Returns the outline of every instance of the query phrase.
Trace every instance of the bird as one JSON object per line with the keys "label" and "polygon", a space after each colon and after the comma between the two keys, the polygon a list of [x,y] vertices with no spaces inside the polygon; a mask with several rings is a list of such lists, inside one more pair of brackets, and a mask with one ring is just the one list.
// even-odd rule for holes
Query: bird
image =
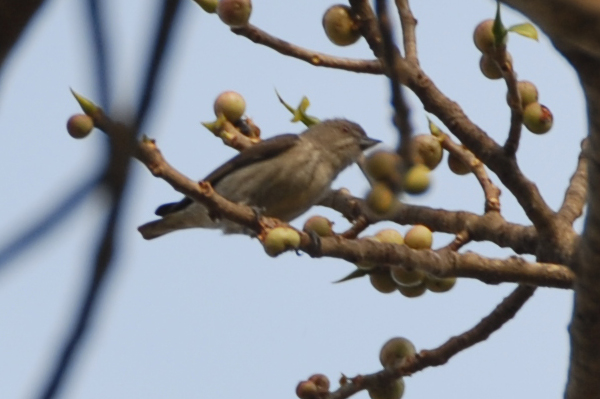
{"label": "bird", "polygon": [[[202,180],[211,184],[216,192],[230,201],[250,206],[260,211],[261,215],[272,217],[288,223],[322,200],[329,192],[332,183],[339,173],[359,159],[364,151],[381,142],[369,137],[360,125],[345,119],[329,119],[311,126],[299,134],[282,134],[262,141],[241,151],[238,155],[223,164]],[[153,239],[174,231],[191,228],[219,228],[226,234],[251,234],[243,226],[227,220],[213,220],[205,206],[185,196],[181,201],[160,205],[154,213],[162,218],[141,225],[138,229],[144,239]]]}

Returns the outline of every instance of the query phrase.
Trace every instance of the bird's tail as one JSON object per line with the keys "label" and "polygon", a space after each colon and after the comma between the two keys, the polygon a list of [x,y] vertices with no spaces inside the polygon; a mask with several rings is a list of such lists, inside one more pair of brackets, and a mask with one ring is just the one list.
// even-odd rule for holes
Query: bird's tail
{"label": "bird's tail", "polygon": [[178,230],[192,228],[218,228],[219,224],[214,221],[210,218],[206,209],[198,204],[192,209],[167,214],[162,218],[149,222],[138,227],[138,231],[142,234],[143,238],[148,240],[156,238],[168,233]]}

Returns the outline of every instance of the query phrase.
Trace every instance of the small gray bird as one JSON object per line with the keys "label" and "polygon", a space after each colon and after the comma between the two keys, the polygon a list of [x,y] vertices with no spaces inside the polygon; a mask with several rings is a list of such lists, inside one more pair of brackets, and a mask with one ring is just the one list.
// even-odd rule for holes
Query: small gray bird
{"label": "small gray bird", "polygon": [[[364,131],[358,124],[342,119],[332,119],[312,126],[300,134],[284,134],[263,141],[244,150],[211,173],[203,180],[211,183],[216,192],[232,202],[240,203],[260,209],[263,215],[277,218],[287,222],[302,214],[326,196],[333,181],[341,171],[358,160],[364,150],[370,148],[381,141],[367,137]],[[176,230],[199,227],[206,228],[220,228],[227,234],[244,232],[244,227],[229,221],[215,221],[211,219],[206,208],[201,204],[187,197],[178,202],[165,204],[157,208],[155,213],[163,218],[142,225],[138,229],[145,239],[152,239]]]}

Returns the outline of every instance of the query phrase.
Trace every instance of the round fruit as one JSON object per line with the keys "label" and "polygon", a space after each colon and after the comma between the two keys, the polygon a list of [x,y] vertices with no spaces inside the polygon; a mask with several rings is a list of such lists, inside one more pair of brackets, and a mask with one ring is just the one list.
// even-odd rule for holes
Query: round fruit
{"label": "round fruit", "polygon": [[547,107],[536,102],[535,102],[528,105],[523,112],[523,123],[527,129],[536,134],[542,134],[547,132],[551,129],[553,122],[553,115]]}
{"label": "round fruit", "polygon": [[406,245],[411,248],[419,250],[422,249],[430,249],[432,245],[433,238],[432,233],[426,226],[420,225],[415,225],[409,230],[405,236],[404,240]]}
{"label": "round fruit", "polygon": [[313,381],[301,381],[297,386],[296,391],[296,395],[301,399],[313,399],[318,397],[318,389],[316,385]]}
{"label": "round fruit", "polygon": [[378,151],[368,157],[366,163],[366,171],[372,178],[378,181],[383,181],[390,180],[394,175],[398,174],[400,159],[398,155],[394,153],[385,151]]}
{"label": "round fruit", "polygon": [[448,277],[440,278],[429,274],[425,280],[425,284],[428,289],[433,292],[439,293],[446,292],[453,288],[456,282],[456,277]]}
{"label": "round fruit", "polygon": [[368,389],[368,392],[371,399],[398,399],[402,398],[405,388],[404,382],[402,378],[400,378],[387,384],[374,387]]}
{"label": "round fruit", "polygon": [[319,393],[325,393],[329,391],[330,386],[330,382],[327,376],[326,376],[322,374],[315,374],[310,377],[309,377],[308,381],[312,381],[316,386]]}
{"label": "round fruit", "polygon": [[77,114],[70,117],[67,122],[67,130],[70,136],[74,138],[80,139],[88,136],[93,129],[94,125],[93,119],[89,116],[84,114]]}
{"label": "round fruit", "polygon": [[468,165],[459,158],[451,153],[448,157],[448,165],[450,170],[454,173],[458,175],[463,175],[467,174],[471,172],[471,169],[469,165]]}
{"label": "round fruit", "polygon": [[396,291],[397,287],[395,283],[391,278],[389,273],[383,271],[381,272],[374,272],[370,274],[370,281],[372,286],[378,291],[382,293],[391,293]]}
{"label": "round fruit", "polygon": [[399,267],[392,267],[390,270],[390,274],[393,280],[400,286],[404,286],[408,287],[417,286],[421,284],[425,280],[426,276],[424,272],[420,270],[410,270],[410,271],[398,266]]}
{"label": "round fruit", "polygon": [[306,221],[303,228],[304,231],[311,231],[315,232],[318,236],[323,237],[329,237],[334,235],[332,228],[333,223],[326,218],[322,216],[313,216]]}
{"label": "round fruit", "polygon": [[429,188],[430,182],[430,170],[427,166],[420,164],[416,164],[406,172],[404,183],[404,188],[407,193],[414,194],[420,194],[425,192]]}
{"label": "round fruit", "polygon": [[334,5],[327,9],[323,17],[322,23],[326,34],[330,41],[335,44],[341,46],[346,46],[355,43],[360,37],[360,32],[356,23],[352,16],[353,14],[351,8],[345,5]]}
{"label": "round fruit", "polygon": [[538,91],[536,86],[532,82],[528,81],[519,81],[517,84],[517,88],[520,95],[523,109],[529,104],[534,103],[538,101]]}
{"label": "round fruit", "polygon": [[298,248],[301,240],[298,232],[291,228],[287,227],[276,227],[268,232],[264,240],[264,247],[267,254],[271,256],[275,256],[287,250]]}
{"label": "round fruit", "polygon": [[473,39],[476,47],[483,53],[489,53],[493,51],[496,46],[495,41],[495,37],[493,31],[494,19],[489,19],[481,22],[475,29],[473,35]]}
{"label": "round fruit", "polygon": [[399,292],[404,296],[409,298],[413,298],[418,297],[422,295],[427,291],[426,285],[424,280],[421,284],[415,286],[409,287],[400,285],[398,288]]}
{"label": "round fruit", "polygon": [[203,10],[209,13],[215,13],[217,9],[218,1],[219,0],[194,0]]}
{"label": "round fruit", "polygon": [[[502,78],[502,71],[500,67],[489,55],[483,54],[480,60],[480,69],[484,76],[490,79],[494,80]],[[506,54],[508,63],[512,66],[512,56],[507,52]]]}
{"label": "round fruit", "polygon": [[384,214],[390,211],[395,203],[396,198],[393,193],[386,184],[382,183],[377,183],[373,185],[371,191],[367,194],[366,202],[370,209],[379,214]]}
{"label": "round fruit", "polygon": [[220,94],[216,99],[214,103],[214,109],[215,115],[219,116],[220,114],[224,115],[226,119],[233,123],[237,122],[243,115],[245,111],[246,105],[244,98],[239,93],[232,91],[227,91]]}
{"label": "round fruit", "polygon": [[388,368],[393,368],[399,365],[406,357],[414,355],[416,353],[416,349],[411,341],[402,337],[396,337],[387,341],[381,348],[379,358],[383,367]]}
{"label": "round fruit", "polygon": [[442,159],[443,151],[440,141],[434,136],[429,134],[415,135],[412,140],[413,160],[415,164],[422,164],[426,166],[431,170],[435,169],[438,166]]}
{"label": "round fruit", "polygon": [[231,27],[241,27],[247,25],[252,9],[251,0],[220,0],[217,6],[217,13],[220,19],[227,25]]}
{"label": "round fruit", "polygon": [[393,229],[384,229],[375,234],[375,236],[379,242],[386,243],[391,243],[400,245],[405,244],[402,235],[397,231]]}

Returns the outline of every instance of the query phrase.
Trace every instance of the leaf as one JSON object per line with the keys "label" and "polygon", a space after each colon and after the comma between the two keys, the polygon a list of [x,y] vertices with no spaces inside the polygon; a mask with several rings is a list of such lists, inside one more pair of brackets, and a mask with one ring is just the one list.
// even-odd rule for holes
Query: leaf
{"label": "leaf", "polygon": [[496,44],[496,46],[506,44],[507,31],[503,24],[501,20],[500,6],[500,2],[497,0],[497,9],[493,27],[492,28]]}
{"label": "leaf", "polygon": [[537,29],[530,23],[524,23],[520,24],[514,25],[508,28],[508,31],[513,32],[525,37],[530,38],[534,40],[539,41]]}
{"label": "leaf", "polygon": [[441,131],[438,126],[434,124],[432,120],[428,117],[427,117],[429,128],[432,135],[436,136],[440,136],[442,132]]}
{"label": "leaf", "polygon": [[333,282],[334,284],[339,283],[345,282],[350,280],[363,277],[369,273],[365,270],[357,269],[352,272],[343,278],[339,280]]}

